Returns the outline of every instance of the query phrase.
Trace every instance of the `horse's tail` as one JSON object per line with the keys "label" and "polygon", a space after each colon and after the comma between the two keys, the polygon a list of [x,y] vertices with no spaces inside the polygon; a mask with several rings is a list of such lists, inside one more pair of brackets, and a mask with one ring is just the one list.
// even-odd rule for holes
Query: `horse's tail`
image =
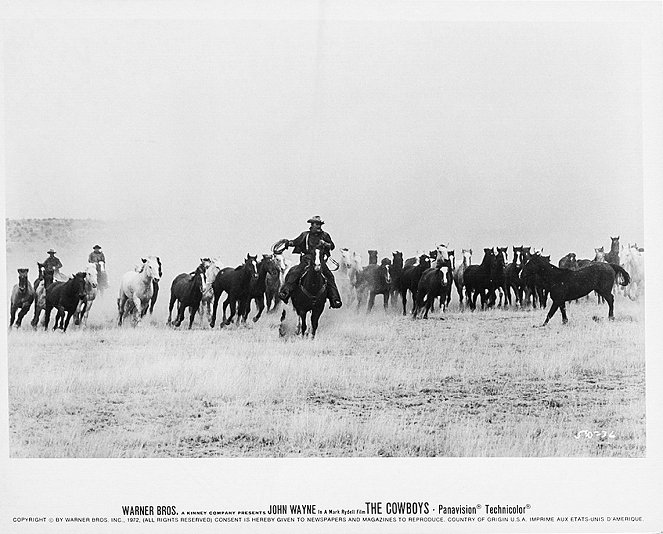
{"label": "horse's tail", "polygon": [[630,283],[630,277],[628,272],[618,264],[610,263],[609,264],[615,272],[617,276],[617,280],[620,285],[625,286]]}

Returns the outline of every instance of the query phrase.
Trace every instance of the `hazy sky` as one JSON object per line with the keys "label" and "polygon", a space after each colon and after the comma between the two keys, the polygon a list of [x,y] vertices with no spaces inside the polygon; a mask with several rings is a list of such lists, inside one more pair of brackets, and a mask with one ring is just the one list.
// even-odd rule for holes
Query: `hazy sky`
{"label": "hazy sky", "polygon": [[252,248],[300,233],[311,215],[320,214],[338,246],[411,252],[445,241],[453,248],[521,245],[544,246],[556,259],[572,249],[585,258],[598,245],[610,245],[609,235],[621,235],[623,242],[643,241],[642,99],[641,44],[637,26],[600,19],[593,23],[558,20],[444,20],[422,17],[346,17],[322,3],[304,17],[215,18],[34,20],[15,21],[4,34],[6,213],[9,218],[48,217],[107,218],[150,217],[177,231],[180,216],[231,248]]}

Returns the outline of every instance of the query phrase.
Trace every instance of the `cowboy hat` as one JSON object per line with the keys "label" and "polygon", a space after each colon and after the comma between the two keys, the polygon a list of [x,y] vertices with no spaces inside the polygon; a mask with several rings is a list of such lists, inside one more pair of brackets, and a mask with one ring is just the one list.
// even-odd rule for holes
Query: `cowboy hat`
{"label": "cowboy hat", "polygon": [[48,250],[47,253],[51,254],[51,253],[55,254],[57,252],[52,248]]}
{"label": "cowboy hat", "polygon": [[317,223],[321,225],[325,223],[324,222],[320,217],[321,216],[316,215],[306,221],[309,223]]}
{"label": "cowboy hat", "polygon": [[93,246],[93,249],[101,249],[101,246],[97,244]]}

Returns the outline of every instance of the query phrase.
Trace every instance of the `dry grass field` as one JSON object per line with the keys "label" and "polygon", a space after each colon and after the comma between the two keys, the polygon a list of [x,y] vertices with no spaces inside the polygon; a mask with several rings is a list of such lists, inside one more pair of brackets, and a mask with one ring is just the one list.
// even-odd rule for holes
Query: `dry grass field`
{"label": "dry grass field", "polygon": [[[376,308],[371,315],[346,309],[324,311],[317,339],[279,338],[277,314],[266,315],[258,323],[212,330],[197,323],[192,331],[166,328],[163,308],[138,328],[114,326],[111,291],[90,315],[89,329],[52,333],[24,328],[10,333],[8,342],[10,447],[12,457],[223,457],[532,456],[538,457],[601,456],[636,457],[645,456],[645,391],[644,312],[642,305],[617,297],[615,322],[607,322],[607,305],[598,306],[594,298],[568,306],[570,323],[562,327],[559,315],[545,328],[533,328],[543,322],[544,312],[537,310],[495,310],[471,313],[452,308],[444,314],[436,313],[427,320],[414,320]],[[169,294],[164,289],[161,306]]]}

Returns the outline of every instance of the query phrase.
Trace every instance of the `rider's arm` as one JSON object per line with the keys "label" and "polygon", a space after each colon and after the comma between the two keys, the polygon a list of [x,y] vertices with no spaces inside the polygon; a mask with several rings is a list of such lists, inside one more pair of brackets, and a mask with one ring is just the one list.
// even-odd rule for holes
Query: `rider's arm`
{"label": "rider's arm", "polygon": [[332,240],[330,235],[327,233],[325,233],[323,237],[324,241],[327,243],[329,251],[334,250],[335,246]]}

